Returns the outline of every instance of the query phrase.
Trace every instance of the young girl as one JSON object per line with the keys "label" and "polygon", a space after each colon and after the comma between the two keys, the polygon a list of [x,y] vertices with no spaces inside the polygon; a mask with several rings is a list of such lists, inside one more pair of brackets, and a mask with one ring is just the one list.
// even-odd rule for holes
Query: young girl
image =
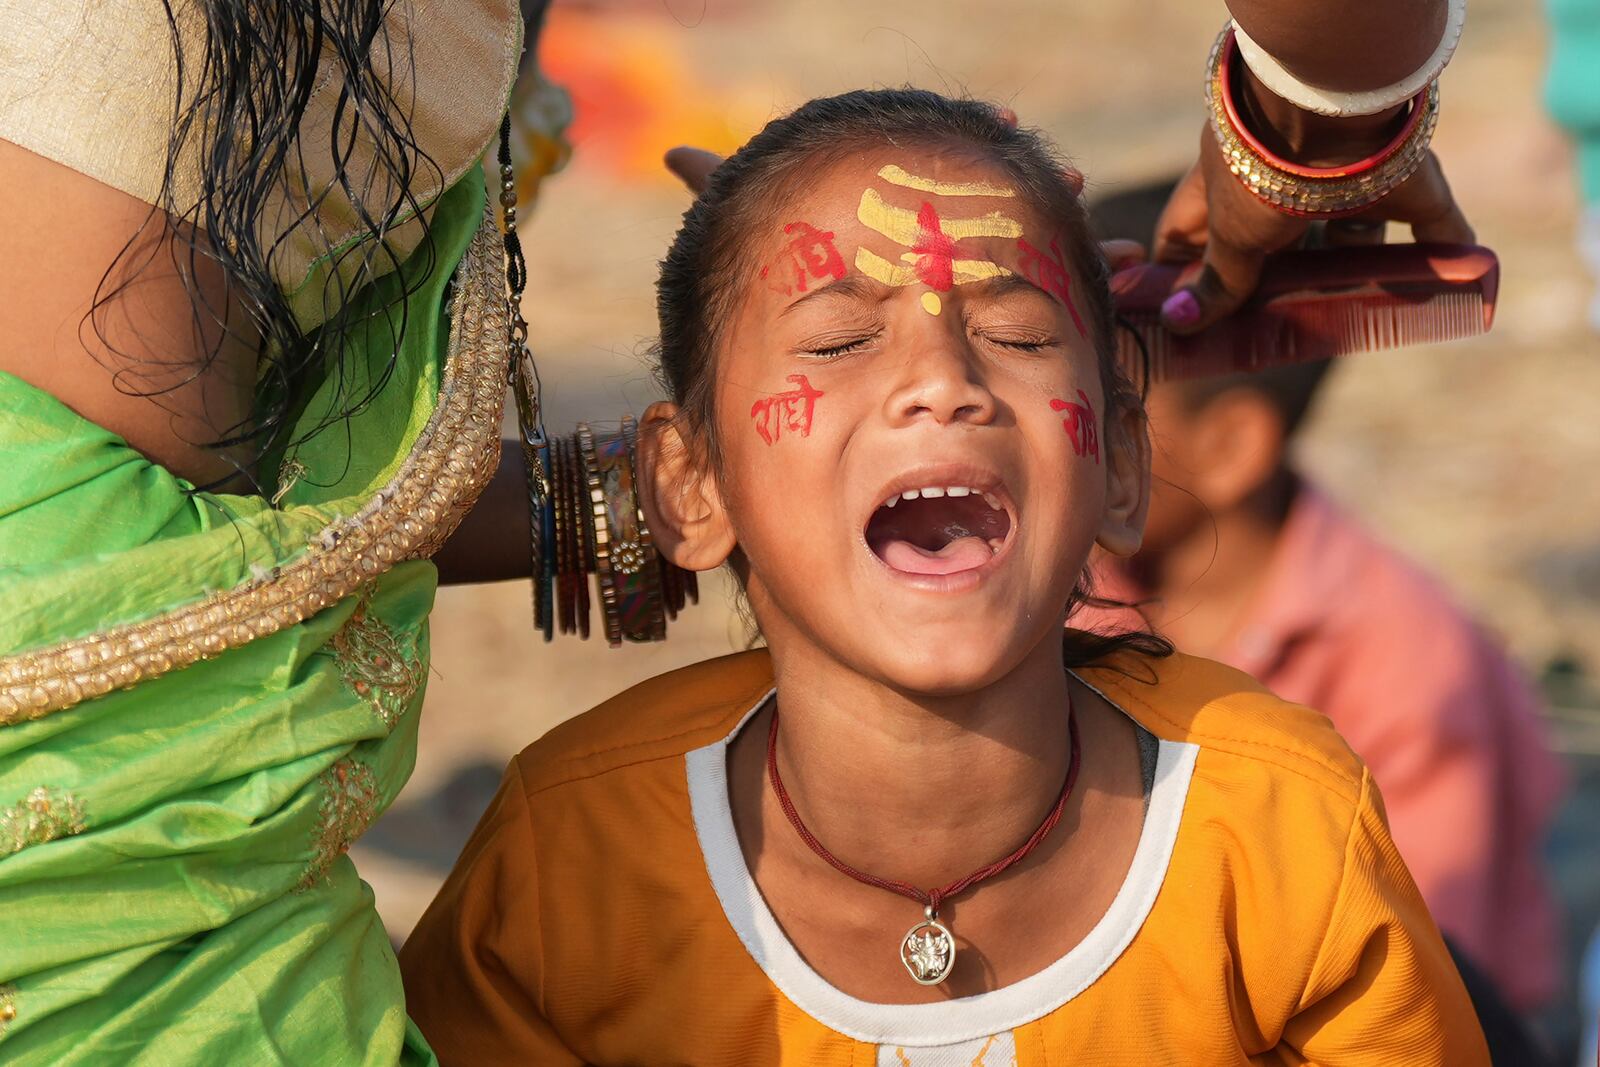
{"label": "young girl", "polygon": [[1077,186],[1037,135],[1010,127],[993,107],[915,91],[870,91],[816,101],[771,124],[716,172],[665,258],[659,290],[662,367],[674,401],[648,411],[639,452],[650,527],[671,560],[697,571],[732,562],[769,647],[661,676],[556,729],[513,760],[502,790],[402,955],[411,1012],[445,1064],[927,1065],[1276,1063],[1487,1064],[1479,1028],[1441,940],[1390,840],[1371,777],[1318,714],[1277,700],[1241,674],[1138,638],[1064,632],[1092,544],[1127,555],[1140,545],[1150,470],[1141,404],[1113,363],[1113,323],[1104,265],[1088,235]]}

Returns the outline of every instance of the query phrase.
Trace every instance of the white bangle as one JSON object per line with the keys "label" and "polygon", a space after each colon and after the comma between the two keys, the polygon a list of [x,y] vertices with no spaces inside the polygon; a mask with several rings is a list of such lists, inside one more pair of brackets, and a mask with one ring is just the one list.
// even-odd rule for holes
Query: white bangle
{"label": "white bangle", "polygon": [[1426,85],[1437,78],[1452,57],[1460,38],[1465,18],[1466,0],[1448,0],[1447,23],[1437,47],[1427,61],[1409,76],[1388,86],[1368,91],[1348,92],[1329,90],[1307,84],[1293,75],[1251,38],[1237,22],[1233,23],[1240,54],[1250,69],[1268,90],[1301,109],[1332,117],[1350,117],[1374,114],[1400,105],[1416,96]]}

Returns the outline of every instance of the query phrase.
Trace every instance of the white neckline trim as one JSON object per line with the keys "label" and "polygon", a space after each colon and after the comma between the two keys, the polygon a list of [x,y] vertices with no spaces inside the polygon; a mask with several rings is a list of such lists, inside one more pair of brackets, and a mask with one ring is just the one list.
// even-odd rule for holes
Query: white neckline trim
{"label": "white neckline trim", "polygon": [[1161,889],[1173,851],[1199,747],[1193,744],[1160,740],[1154,781],[1139,841],[1125,881],[1104,915],[1079,945],[1037,973],[1000,989],[940,1003],[904,1005],[862,1001],[832,986],[805,962],[780,928],[747,868],[733,822],[727,784],[727,746],[775,690],[769,690],[749,709],[725,738],[686,753],[686,770],[693,820],[706,868],[725,915],[752,958],[779,990],[801,1010],[839,1033],[860,1041],[905,1046],[946,1045],[1008,1031],[1052,1012],[1091,986],[1121,955],[1145,921]]}

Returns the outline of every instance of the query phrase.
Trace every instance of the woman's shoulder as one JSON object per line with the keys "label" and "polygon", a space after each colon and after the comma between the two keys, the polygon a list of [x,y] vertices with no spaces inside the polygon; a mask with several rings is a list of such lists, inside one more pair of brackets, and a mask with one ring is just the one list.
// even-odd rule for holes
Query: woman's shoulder
{"label": "woman's shoulder", "polygon": [[[211,88],[203,6],[134,0],[109,5],[89,0],[0,0],[0,138],[149,205],[188,207],[203,191],[203,135],[190,135],[169,161],[179,53],[183,55],[187,91]],[[402,260],[421,244],[426,230],[411,220],[411,204],[428,211],[441,194],[473,171],[497,134],[518,71],[523,42],[521,17],[515,0],[412,0],[385,6],[386,12],[361,73],[403,121],[410,179],[399,216],[384,235],[390,254],[377,257],[384,263]],[[309,216],[285,181],[266,182],[260,222],[277,283],[293,298],[306,329],[324,321],[323,284],[337,270],[349,288],[363,257],[334,254],[352,240],[371,236],[370,218],[388,208],[393,191],[380,179],[396,141],[376,142],[368,121],[346,139],[343,126],[354,107],[333,42],[325,41],[312,69],[317,85],[303,106],[295,157],[309,188],[329,190]],[[368,189],[339,181],[345,175],[367,175]],[[256,45],[270,52],[271,30]]]}
{"label": "woman's shoulder", "polygon": [[641,765],[679,764],[690,751],[724,739],[772,691],[773,679],[770,658],[764,648],[704,661],[649,679],[554,728],[518,755],[517,764],[529,796],[566,784],[591,779]]}
{"label": "woman's shoulder", "polygon": [[1191,745],[1214,758],[1245,766],[1276,782],[1294,781],[1349,806],[1358,802],[1366,775],[1365,767],[1323,713],[1279,698],[1249,675],[1214,661],[1178,653],[1162,658],[1122,652],[1077,671],[1080,678],[1158,738],[1166,742]]}

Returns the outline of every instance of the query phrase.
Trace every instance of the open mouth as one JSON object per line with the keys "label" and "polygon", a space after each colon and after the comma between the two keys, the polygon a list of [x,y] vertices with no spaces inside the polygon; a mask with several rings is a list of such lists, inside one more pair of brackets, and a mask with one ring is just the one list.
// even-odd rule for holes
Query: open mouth
{"label": "open mouth", "polygon": [[948,575],[981,567],[1000,551],[1010,534],[1013,522],[1002,500],[993,493],[962,486],[934,486],[897,492],[875,510],[865,529],[866,545],[891,569],[917,575]]}

